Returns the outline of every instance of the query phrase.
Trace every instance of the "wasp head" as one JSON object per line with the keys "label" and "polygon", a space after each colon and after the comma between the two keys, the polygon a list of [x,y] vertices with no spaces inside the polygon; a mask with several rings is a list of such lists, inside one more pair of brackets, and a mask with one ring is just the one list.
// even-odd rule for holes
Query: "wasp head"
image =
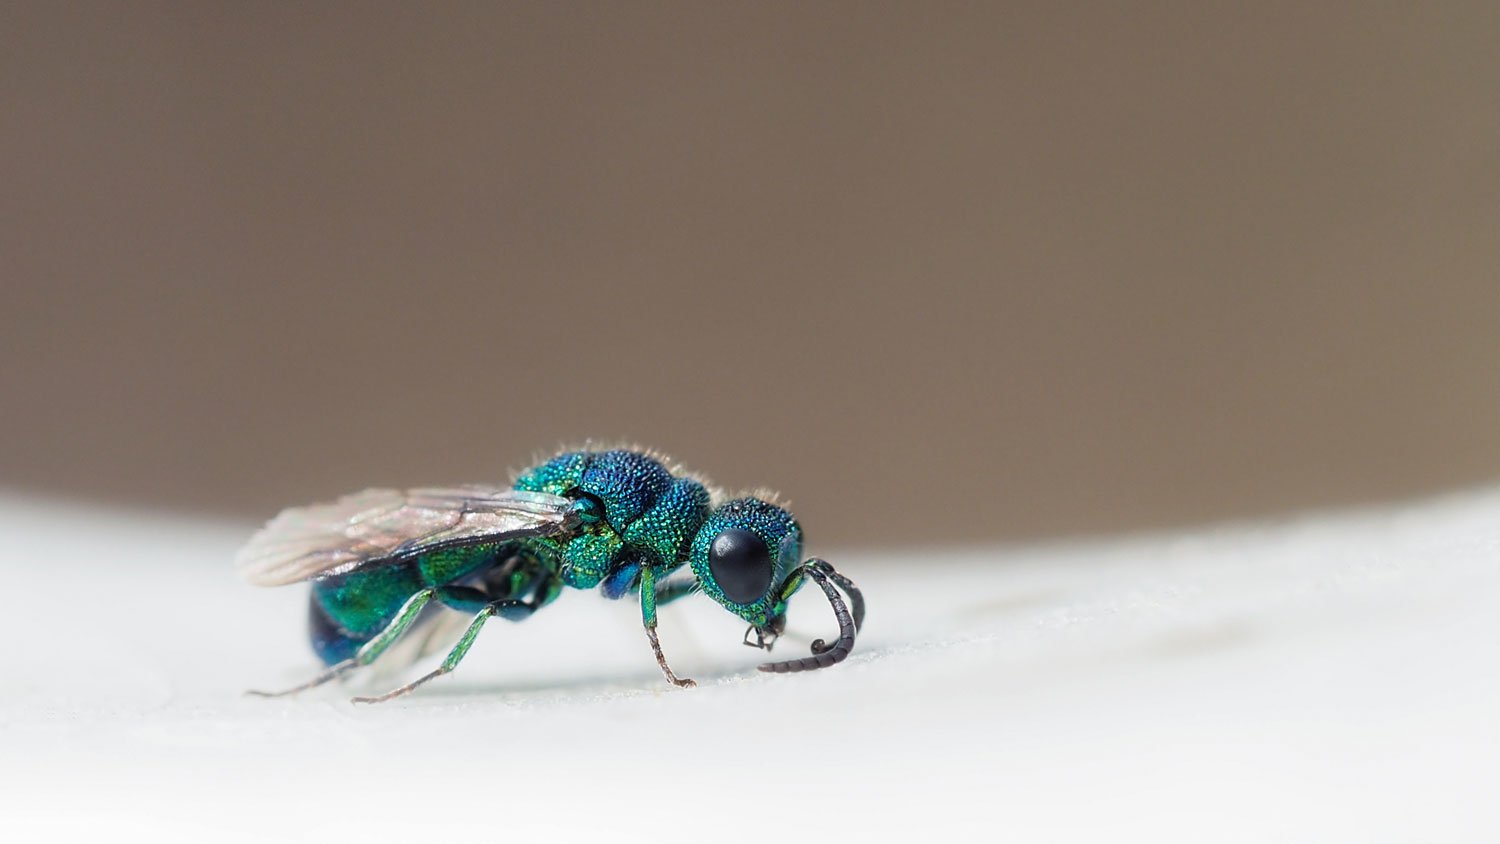
{"label": "wasp head", "polygon": [[[727,502],[714,510],[696,535],[689,560],[703,592],[749,623],[743,643],[769,651],[786,626],[788,602],[806,580],[813,579],[827,596],[840,627],[840,636],[831,646],[819,638],[812,643],[813,657],[761,665],[760,670],[778,672],[803,671],[830,666],[843,660],[851,650],[864,613],[863,598],[854,584],[820,559],[797,565],[801,550],[801,528],[786,509],[757,498],[741,498]],[[833,584],[847,592],[854,608],[852,614]]]}
{"label": "wasp head", "polygon": [[779,594],[778,586],[797,565],[801,549],[801,528],[787,510],[758,498],[739,498],[727,502],[714,509],[695,536],[690,555],[691,567],[703,591],[725,608],[756,627],[770,632],[774,617],[785,614],[785,598]]}

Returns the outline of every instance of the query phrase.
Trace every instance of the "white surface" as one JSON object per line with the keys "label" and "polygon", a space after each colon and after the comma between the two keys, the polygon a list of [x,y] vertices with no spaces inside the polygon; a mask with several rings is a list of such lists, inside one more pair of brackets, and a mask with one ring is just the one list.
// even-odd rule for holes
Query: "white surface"
{"label": "white surface", "polygon": [[[343,686],[275,702],[241,697],[242,688],[289,685],[315,670],[303,640],[303,590],[258,590],[233,581],[228,560],[251,528],[1,500],[4,654],[0,677],[0,833],[4,840],[398,840],[561,839],[882,841],[902,837],[1035,841],[1495,841],[1497,643],[1500,579],[1500,491],[1391,510],[1171,536],[987,550],[858,555],[817,548],[863,585],[870,603],[867,631],[847,664],[808,676],[757,675],[757,653],[738,644],[742,626],[700,597],[663,609],[663,642],[678,669],[703,685],[685,693],[664,687],[631,606],[575,592],[520,626],[493,620],[460,671],[397,703],[354,708]],[[808,637],[832,634],[832,617],[814,589],[799,596],[777,657],[805,654]]]}

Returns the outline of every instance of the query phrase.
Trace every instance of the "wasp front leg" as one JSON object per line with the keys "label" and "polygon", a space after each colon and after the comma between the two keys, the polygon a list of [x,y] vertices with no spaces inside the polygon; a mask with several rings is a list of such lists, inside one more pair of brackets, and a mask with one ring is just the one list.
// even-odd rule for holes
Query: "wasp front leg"
{"label": "wasp front leg", "polygon": [[697,684],[691,679],[677,677],[670,667],[661,648],[656,629],[657,625],[657,608],[656,577],[654,571],[648,566],[642,569],[640,585],[641,604],[643,623],[650,643],[657,661],[667,680],[675,686],[684,688],[693,687]]}

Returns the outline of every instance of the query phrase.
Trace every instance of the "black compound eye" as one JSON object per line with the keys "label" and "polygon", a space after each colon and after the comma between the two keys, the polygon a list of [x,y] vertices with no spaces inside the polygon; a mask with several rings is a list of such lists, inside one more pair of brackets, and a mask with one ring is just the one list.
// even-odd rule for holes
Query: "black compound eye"
{"label": "black compound eye", "polygon": [[749,604],[761,599],[770,587],[773,571],[771,556],[765,542],[753,532],[741,529],[728,529],[721,532],[714,538],[708,553],[708,561],[711,574],[725,596],[734,603]]}

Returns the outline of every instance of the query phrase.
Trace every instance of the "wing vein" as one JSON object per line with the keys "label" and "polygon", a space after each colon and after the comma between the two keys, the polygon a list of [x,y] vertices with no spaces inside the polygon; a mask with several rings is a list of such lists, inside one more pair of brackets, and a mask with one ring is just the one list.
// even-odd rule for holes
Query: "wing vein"
{"label": "wing vein", "polygon": [[339,575],[388,561],[452,547],[526,537],[558,535],[576,527],[578,521],[569,498],[476,484],[453,487],[421,488],[409,490],[371,489],[345,496],[335,501],[284,510],[253,535],[236,557],[237,571],[250,583],[269,586]]}

